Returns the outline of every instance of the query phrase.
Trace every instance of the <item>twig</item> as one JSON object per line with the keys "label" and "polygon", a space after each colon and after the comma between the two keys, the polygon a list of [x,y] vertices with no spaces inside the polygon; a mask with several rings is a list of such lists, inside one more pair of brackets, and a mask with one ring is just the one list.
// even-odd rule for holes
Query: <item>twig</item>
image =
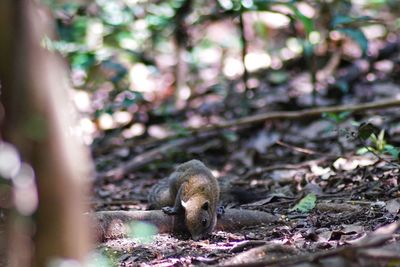
{"label": "twig", "polygon": [[321,153],[313,150],[308,149],[295,146],[288,144],[285,143],[279,140],[275,142],[277,144],[290,149],[294,151],[306,154],[313,155],[326,155],[325,153]]}

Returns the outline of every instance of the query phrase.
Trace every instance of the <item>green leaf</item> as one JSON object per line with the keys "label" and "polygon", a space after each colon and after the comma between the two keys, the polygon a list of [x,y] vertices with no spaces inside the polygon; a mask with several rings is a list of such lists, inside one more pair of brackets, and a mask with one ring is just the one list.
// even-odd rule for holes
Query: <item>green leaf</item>
{"label": "green leaf", "polygon": [[335,16],[332,22],[332,26],[333,28],[337,28],[343,26],[351,27],[355,27],[358,25],[364,25],[372,21],[372,18],[369,16],[351,17],[344,15],[337,15],[339,16]]}
{"label": "green leaf", "polygon": [[254,8],[259,11],[269,11],[271,8],[271,4],[272,4],[277,1],[269,0],[271,1],[265,0],[253,0],[253,4],[252,9],[254,9]]}
{"label": "green leaf", "polygon": [[224,131],[223,132],[223,136],[227,141],[234,142],[238,140],[238,136],[237,135],[234,131],[226,130]]}
{"label": "green leaf", "polygon": [[289,80],[289,76],[287,72],[283,71],[271,71],[268,76],[268,80],[270,83],[275,84],[277,85],[282,84],[288,81]]}
{"label": "green leaf", "polygon": [[354,21],[354,19],[348,16],[343,15],[339,15],[334,17],[332,23],[332,27],[335,28],[340,25],[346,24],[350,23]]}
{"label": "green leaf", "polygon": [[368,148],[364,147],[361,148],[356,151],[357,156],[358,155],[363,155],[369,152]]}
{"label": "green leaf", "polygon": [[377,135],[380,131],[380,129],[372,124],[370,123],[363,123],[359,126],[358,131],[358,137],[362,139],[362,140],[366,140],[373,134]]}
{"label": "green leaf", "polygon": [[368,40],[362,31],[358,29],[352,28],[343,28],[337,30],[343,33],[355,41],[360,47],[364,56],[366,55],[368,48]]}
{"label": "green leaf", "polygon": [[299,211],[303,213],[306,213],[310,211],[315,207],[317,198],[315,194],[311,193],[307,195],[296,204],[290,211],[295,211],[295,210]]}
{"label": "green leaf", "polygon": [[347,111],[343,112],[337,113],[328,112],[327,114],[326,112],[322,114],[322,117],[332,121],[336,123],[340,123],[347,119],[351,114],[351,112]]}
{"label": "green leaf", "polygon": [[73,68],[78,69],[88,70],[89,68],[95,64],[95,56],[93,53],[77,52],[78,53],[73,53],[71,56],[71,64]]}
{"label": "green leaf", "polygon": [[342,112],[338,114],[338,118],[342,121],[348,118],[351,114],[351,112],[349,111],[344,111],[346,112]]}
{"label": "green leaf", "polygon": [[323,114],[322,112],[322,117],[329,120],[336,122],[340,119],[339,118],[337,114],[332,112],[324,112]]}
{"label": "green leaf", "polygon": [[314,45],[308,40],[304,40],[303,44],[303,48],[304,54],[307,59],[311,60],[312,57],[314,53]]}
{"label": "green leaf", "polygon": [[291,8],[294,13],[295,17],[302,23],[306,31],[308,37],[309,34],[313,31],[314,31],[314,23],[312,19],[310,18],[309,18],[302,13],[301,12],[296,6],[291,3],[290,3],[286,5],[290,8]]}
{"label": "green leaf", "polygon": [[386,141],[384,135],[385,137],[385,130],[382,129],[379,133],[379,134],[376,141],[376,149],[380,152],[382,152],[383,151],[386,144]]}
{"label": "green leaf", "polygon": [[82,44],[85,42],[86,34],[87,29],[89,20],[87,17],[78,17],[73,20],[72,24],[65,24],[61,22],[57,22],[57,31],[60,36],[60,39],[64,41],[77,43]]}
{"label": "green leaf", "polygon": [[392,156],[393,159],[399,159],[400,153],[400,149],[391,145],[386,144],[384,147],[384,151],[388,153]]}

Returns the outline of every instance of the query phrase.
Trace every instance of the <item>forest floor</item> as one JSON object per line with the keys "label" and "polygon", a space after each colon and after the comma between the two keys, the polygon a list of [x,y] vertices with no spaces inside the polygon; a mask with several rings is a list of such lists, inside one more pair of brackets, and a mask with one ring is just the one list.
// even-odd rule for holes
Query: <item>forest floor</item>
{"label": "forest floor", "polygon": [[[168,176],[179,163],[195,158],[201,160],[212,169],[219,179],[227,179],[233,188],[240,188],[252,193],[254,199],[235,199],[223,204],[227,207],[265,211],[279,217],[278,222],[229,232],[223,231],[213,232],[208,240],[195,241],[170,234],[157,234],[149,243],[142,243],[134,238],[109,239],[99,245],[98,249],[111,257],[118,266],[154,265],[159,266],[224,265],[259,263],[251,266],[281,265],[322,266],[400,266],[400,234],[392,223],[399,220],[400,200],[400,184],[399,161],[393,156],[400,145],[400,107],[375,110],[365,110],[354,113],[330,113],[312,117],[271,120],[215,130],[198,134],[161,140],[147,139],[132,141],[122,139],[118,133],[105,134],[93,144],[92,149],[99,174],[118,168],[122,171],[112,177],[103,175],[95,184],[92,205],[95,210],[147,210],[147,191],[160,179]],[[238,89],[224,97],[210,90],[191,98],[183,109],[172,111],[168,121],[154,115],[149,122],[159,125],[174,121],[183,125],[192,125],[187,121],[198,120],[212,124],[216,121],[231,121],[235,118],[275,111],[291,111],[311,109],[313,100],[309,87],[308,73],[289,66],[282,72],[267,71],[263,74],[253,74],[257,84],[247,92],[240,89],[240,81],[233,81],[228,85]],[[372,102],[400,97],[399,42],[397,48],[390,52],[367,60],[368,68],[357,68],[359,62],[349,63],[343,62],[339,65],[335,81],[345,80],[350,88],[345,93],[327,81],[314,99],[318,107],[332,105]],[[290,78],[290,82],[281,83],[278,78],[284,75]],[[367,137],[363,135],[368,124]],[[369,137],[373,131],[376,137]]]}

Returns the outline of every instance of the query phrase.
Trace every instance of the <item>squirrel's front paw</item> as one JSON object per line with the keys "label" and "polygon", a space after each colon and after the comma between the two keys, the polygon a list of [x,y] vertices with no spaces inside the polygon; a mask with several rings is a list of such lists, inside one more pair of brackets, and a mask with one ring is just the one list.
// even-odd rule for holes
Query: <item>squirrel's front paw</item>
{"label": "squirrel's front paw", "polygon": [[217,216],[220,217],[223,215],[224,215],[225,211],[225,208],[223,206],[219,206],[217,209]]}
{"label": "squirrel's front paw", "polygon": [[168,207],[163,207],[162,210],[165,214],[172,215],[176,215],[178,213],[176,209],[173,207],[172,207],[166,206]]}

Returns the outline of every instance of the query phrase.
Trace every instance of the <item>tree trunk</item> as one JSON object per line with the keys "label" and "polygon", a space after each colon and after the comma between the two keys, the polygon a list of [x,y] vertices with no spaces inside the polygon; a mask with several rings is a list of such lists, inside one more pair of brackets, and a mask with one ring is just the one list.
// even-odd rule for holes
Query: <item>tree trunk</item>
{"label": "tree trunk", "polygon": [[[0,0],[0,50],[3,54],[0,64],[1,98],[3,108],[0,108],[1,132],[3,140],[11,143],[17,147],[22,159],[33,167],[35,174],[39,200],[39,204],[34,221],[36,230],[34,235],[31,264],[35,266],[47,266],[51,260],[65,258],[83,261],[90,247],[88,222],[83,215],[85,209],[84,198],[87,194],[88,177],[91,164],[87,152],[72,134],[71,108],[66,101],[68,84],[63,65],[56,55],[42,48],[41,43],[45,35],[51,36],[52,32],[47,26],[52,26],[52,22],[45,10],[31,0]],[[28,234],[22,239],[20,231],[11,231],[15,220],[10,224],[8,240],[14,244],[9,243],[9,266],[22,266],[27,263],[21,260],[19,248],[27,247],[26,242],[30,239]]]}

